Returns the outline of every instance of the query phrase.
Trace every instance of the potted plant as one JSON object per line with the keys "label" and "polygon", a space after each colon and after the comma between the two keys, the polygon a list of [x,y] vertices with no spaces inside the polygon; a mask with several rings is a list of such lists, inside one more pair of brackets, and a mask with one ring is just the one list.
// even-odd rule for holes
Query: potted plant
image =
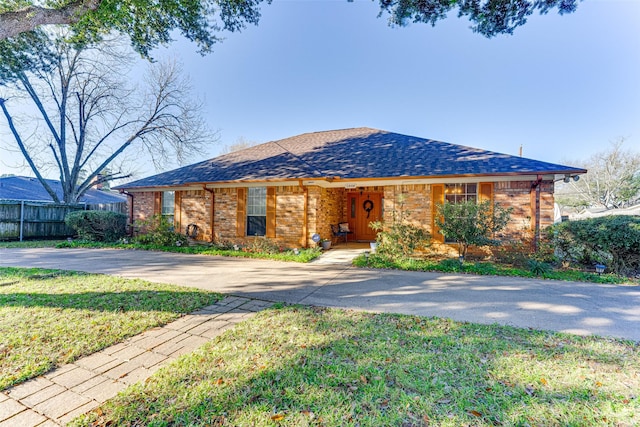
{"label": "potted plant", "polygon": [[323,250],[325,250],[325,251],[330,249],[332,243],[330,239],[322,239],[320,243]]}

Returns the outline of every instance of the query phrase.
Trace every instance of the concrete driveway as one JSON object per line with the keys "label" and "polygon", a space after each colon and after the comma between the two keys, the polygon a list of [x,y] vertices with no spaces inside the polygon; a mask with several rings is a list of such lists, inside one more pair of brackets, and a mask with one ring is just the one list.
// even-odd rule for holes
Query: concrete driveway
{"label": "concrete driveway", "polygon": [[201,288],[223,293],[273,301],[429,316],[448,317],[456,320],[483,323],[496,323],[521,327],[552,330],[584,335],[592,334],[625,338],[640,342],[640,287],[499,277],[360,269],[341,264],[301,264],[259,260],[141,251],[65,249],[0,249],[0,266],[55,268],[101,273]]}

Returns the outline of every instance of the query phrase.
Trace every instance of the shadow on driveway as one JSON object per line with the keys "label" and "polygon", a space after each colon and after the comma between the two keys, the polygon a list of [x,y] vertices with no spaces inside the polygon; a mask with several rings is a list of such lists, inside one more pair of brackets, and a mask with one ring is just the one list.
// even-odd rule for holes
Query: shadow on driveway
{"label": "shadow on driveway", "polygon": [[108,274],[201,288],[229,294],[274,301],[374,311],[446,317],[456,320],[484,323],[496,323],[527,328],[545,329],[584,335],[596,334],[640,341],[640,287],[489,276],[360,269],[343,265],[286,263],[274,261],[142,251],[82,249],[0,249],[0,266],[15,266],[65,269]]}

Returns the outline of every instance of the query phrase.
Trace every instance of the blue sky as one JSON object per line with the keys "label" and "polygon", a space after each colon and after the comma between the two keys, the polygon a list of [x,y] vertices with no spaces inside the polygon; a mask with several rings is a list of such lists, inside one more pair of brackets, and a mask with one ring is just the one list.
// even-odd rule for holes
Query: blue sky
{"label": "blue sky", "polygon": [[[470,31],[468,21],[454,16],[435,25],[413,24],[403,28],[389,28],[385,17],[378,18],[378,4],[371,1],[276,1],[263,7],[260,25],[231,35],[208,56],[197,55],[195,46],[180,40],[155,55],[172,55],[182,61],[206,107],[204,114],[210,128],[219,130],[221,140],[193,158],[193,162],[216,156],[225,144],[232,144],[240,137],[262,143],[308,132],[365,126],[517,155],[522,144],[525,157],[554,162],[582,159],[607,148],[609,142],[621,136],[627,138],[626,147],[640,152],[640,6],[639,0],[588,0],[581,3],[574,14],[533,16],[512,35],[487,39]],[[139,168],[137,178],[156,173],[152,169]],[[17,173],[0,162],[0,173]]]}

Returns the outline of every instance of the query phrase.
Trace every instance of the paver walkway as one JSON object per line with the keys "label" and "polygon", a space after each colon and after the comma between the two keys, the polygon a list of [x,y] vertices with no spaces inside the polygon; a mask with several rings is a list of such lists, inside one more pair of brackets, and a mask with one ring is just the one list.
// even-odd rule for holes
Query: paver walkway
{"label": "paver walkway", "polygon": [[94,409],[133,383],[144,381],[165,364],[184,354],[189,353],[237,323],[272,305],[274,303],[241,297],[227,297],[217,303],[185,316],[162,327],[154,328],[120,343],[56,369],[44,375],[6,390],[0,394],[0,427],[27,427],[64,425],[76,417]]}

